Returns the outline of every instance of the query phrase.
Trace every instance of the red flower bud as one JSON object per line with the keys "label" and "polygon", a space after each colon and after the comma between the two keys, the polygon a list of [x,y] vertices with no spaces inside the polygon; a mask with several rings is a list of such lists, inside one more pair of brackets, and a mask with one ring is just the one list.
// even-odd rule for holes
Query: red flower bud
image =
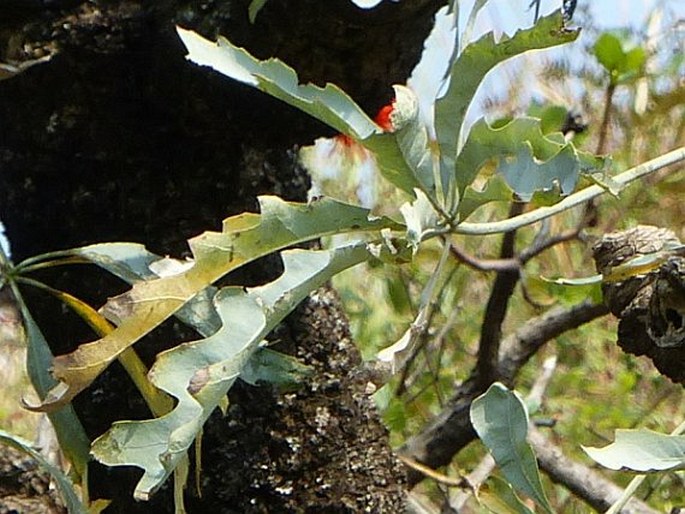
{"label": "red flower bud", "polygon": [[379,110],[374,119],[377,125],[381,127],[384,131],[388,132],[392,132],[394,129],[391,119],[391,115],[394,109],[395,99],[389,104],[384,106]]}

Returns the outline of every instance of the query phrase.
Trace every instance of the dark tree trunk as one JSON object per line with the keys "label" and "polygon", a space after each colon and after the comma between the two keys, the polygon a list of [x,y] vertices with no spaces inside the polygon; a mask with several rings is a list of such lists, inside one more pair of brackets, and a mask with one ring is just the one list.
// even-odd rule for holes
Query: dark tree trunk
{"label": "dark tree trunk", "polygon": [[[330,131],[301,113],[244,86],[188,63],[173,27],[177,23],[212,37],[223,34],[262,58],[276,55],[296,68],[303,80],[340,84],[371,114],[390,99],[392,83],[402,83],[418,58],[438,5],[438,0],[386,1],[372,11],[359,10],[348,0],[269,0],[253,26],[247,19],[248,0],[184,1],[180,0],[136,1],[10,0],[0,5],[0,60],[14,64],[55,52],[52,60],[0,83],[0,215],[12,244],[14,260],[43,252],[98,242],[123,240],[142,242],[155,252],[179,256],[187,252],[186,239],[206,229],[216,229],[225,216],[256,207],[256,194],[272,193],[293,200],[304,200],[309,180],[297,162],[296,147]],[[282,348],[313,365],[318,373],[296,393],[284,396],[267,389],[239,385],[232,391],[229,415],[210,418],[203,443],[202,498],[188,492],[190,512],[400,512],[404,478],[387,445],[387,436],[354,370],[359,361],[334,294],[324,289],[307,302],[278,329]],[[116,363],[87,391],[75,403],[91,438],[103,432],[114,419],[148,417],[147,411]],[[137,472],[120,472],[94,467],[91,481],[95,495],[116,498],[108,512],[170,512],[168,486],[149,504],[135,504],[130,497]],[[63,353],[95,337],[54,304],[34,295],[28,299],[56,353]],[[125,287],[95,270],[60,270],[44,277],[50,283],[96,304]],[[149,363],[172,336],[190,338],[189,330],[171,323],[162,329],[165,334],[136,345]],[[278,259],[266,259],[231,280],[253,284],[273,278],[281,268]]]}

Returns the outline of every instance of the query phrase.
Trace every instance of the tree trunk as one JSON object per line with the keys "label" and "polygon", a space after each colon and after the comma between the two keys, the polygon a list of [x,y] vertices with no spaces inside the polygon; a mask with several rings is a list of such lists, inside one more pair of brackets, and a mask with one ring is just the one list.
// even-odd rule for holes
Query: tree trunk
{"label": "tree trunk", "polygon": [[[39,253],[104,241],[137,241],[158,253],[179,256],[187,252],[186,239],[208,229],[215,230],[226,216],[256,207],[257,194],[273,193],[291,200],[304,200],[309,182],[297,159],[297,147],[331,131],[299,112],[260,93],[188,63],[173,27],[176,23],[212,38],[221,33],[261,58],[277,56],[297,69],[303,81],[338,83],[371,114],[390,99],[392,83],[403,83],[420,55],[438,0],[384,1],[376,10],[360,10],[348,0],[268,0],[253,26],[247,19],[249,0],[72,1],[9,0],[0,4],[0,60],[15,66],[55,53],[52,59],[0,83],[0,219],[5,223],[15,262]],[[365,391],[365,381],[353,372],[360,362],[334,293],[326,288],[313,295],[275,333],[281,348],[313,366],[317,374],[293,394],[280,395],[267,388],[239,384],[232,389],[228,416],[213,415],[204,435],[200,498],[191,487],[186,496],[190,512],[400,512],[404,474],[387,446],[387,436]],[[91,438],[101,434],[116,419],[149,417],[149,413],[116,363],[74,402]],[[115,498],[107,512],[172,512],[168,486],[149,503],[139,505],[130,498],[138,471],[93,467],[91,481],[94,496]],[[96,337],[58,306],[38,295],[27,298],[55,353],[64,353]],[[126,287],[95,269],[58,269],[39,277],[96,305]],[[149,364],[160,350],[195,336],[186,328],[171,322],[135,346]],[[229,280],[249,286],[275,278],[281,268],[277,258],[266,258]]]}

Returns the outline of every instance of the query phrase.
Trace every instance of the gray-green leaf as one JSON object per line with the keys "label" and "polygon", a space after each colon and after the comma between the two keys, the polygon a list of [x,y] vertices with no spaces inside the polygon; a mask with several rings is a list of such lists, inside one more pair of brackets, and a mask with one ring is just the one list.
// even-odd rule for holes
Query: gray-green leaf
{"label": "gray-green leaf", "polygon": [[222,321],[222,327],[212,336],[193,342],[185,343],[159,355],[149,374],[151,380],[156,386],[177,398],[178,404],[169,414],[153,420],[118,422],[92,444],[92,455],[107,465],[135,465],[145,470],[134,494],[137,499],[147,499],[163,482],[185,456],[187,450],[198,435],[205,421],[222,400],[266,335],[311,291],[321,285],[333,275],[371,257],[364,243],[329,251],[290,250],[282,252],[285,271],[278,279],[266,285],[245,290],[239,287],[221,288],[215,299],[215,306]]}
{"label": "gray-green leaf", "polygon": [[526,440],[528,428],[528,414],[524,403],[516,393],[509,390],[501,383],[493,383],[488,391],[473,401],[470,411],[471,422],[481,441],[487,446],[502,472],[514,488],[530,497],[549,514],[553,513],[542,487],[535,455]]}
{"label": "gray-green leaf", "polygon": [[602,448],[588,447],[583,447],[584,451],[594,460],[603,466],[613,470],[626,469],[638,472],[648,472],[681,469],[685,469],[685,436],[661,434],[647,429],[627,430],[620,429],[615,431],[615,441],[609,445]]}
{"label": "gray-green leaf", "polygon": [[490,32],[465,48],[454,62],[450,71],[451,79],[446,92],[435,104],[435,127],[442,160],[445,166],[450,167],[457,157],[458,147],[463,124],[467,110],[480,84],[488,72],[502,61],[530,50],[546,48],[575,40],[579,33],[565,28],[560,10],[554,13],[541,19],[534,27],[516,32],[513,36],[503,36],[499,41],[495,41],[494,33]]}

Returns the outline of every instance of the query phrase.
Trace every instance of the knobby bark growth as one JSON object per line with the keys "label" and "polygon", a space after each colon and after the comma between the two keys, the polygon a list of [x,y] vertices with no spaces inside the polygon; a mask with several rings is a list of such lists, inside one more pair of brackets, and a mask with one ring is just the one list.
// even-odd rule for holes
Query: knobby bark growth
{"label": "knobby bark growth", "polygon": [[[391,84],[404,82],[421,51],[439,1],[385,2],[371,11],[360,10],[348,0],[268,1],[253,26],[248,22],[248,0],[83,1],[59,0],[44,2],[3,2],[0,8],[0,60],[15,65],[54,53],[52,59],[0,83],[0,213],[12,244],[14,261],[43,252],[98,242],[124,240],[144,243],[154,252],[179,256],[188,250],[184,241],[204,230],[217,228],[222,218],[255,207],[257,194],[274,193],[291,200],[304,200],[309,180],[297,162],[296,147],[331,132],[301,113],[248,88],[188,63],[173,28],[176,23],[213,38],[221,33],[261,58],[277,56],[297,69],[302,80],[340,85],[371,114],[392,96]],[[316,373],[299,391],[283,396],[265,387],[235,386],[228,415],[212,417],[204,433],[201,497],[188,491],[190,512],[360,512],[400,512],[404,476],[387,447],[387,436],[365,392],[365,381],[353,372],[359,361],[334,294],[324,289],[303,305],[274,335],[282,348],[314,366]],[[114,419],[147,417],[149,413],[116,363],[87,391],[78,397],[75,404],[91,438],[103,432]],[[168,486],[150,504],[135,504],[130,495],[139,470],[109,470],[94,465],[91,478],[94,495],[116,498],[108,512],[169,512],[171,508]],[[96,338],[59,306],[34,293],[27,300],[57,354],[73,350],[77,344]],[[96,305],[125,286],[93,269],[58,269],[41,278]],[[168,323],[157,335],[136,345],[149,364],[158,351],[195,335],[176,323]],[[281,263],[273,257],[260,262],[229,280],[250,286],[276,277]]]}

